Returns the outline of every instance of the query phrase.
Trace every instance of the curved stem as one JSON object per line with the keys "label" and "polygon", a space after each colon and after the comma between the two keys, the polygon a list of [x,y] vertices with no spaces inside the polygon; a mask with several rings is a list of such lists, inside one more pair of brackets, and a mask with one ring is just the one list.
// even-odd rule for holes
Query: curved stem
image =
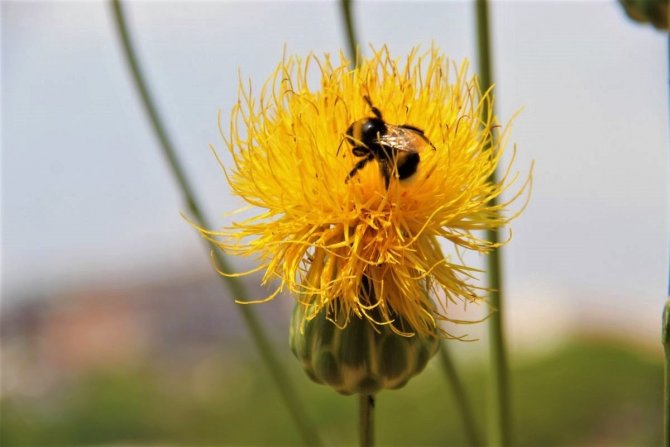
{"label": "curved stem", "polygon": [[361,447],[372,447],[374,444],[374,410],[375,402],[374,395],[360,394],[359,399],[359,409],[360,413],[359,424],[359,441]]}
{"label": "curved stem", "polygon": [[[181,190],[188,209],[196,223],[203,228],[211,228],[205,218],[183,169],[177,157],[176,152],[166,132],[150,94],[133,47],[125,20],[121,3],[117,0],[112,0],[111,4],[116,27],[133,80],[153,129],[160,143],[160,147]],[[249,331],[262,359],[265,363],[304,441],[308,445],[321,445],[319,438],[312,425],[308,421],[307,414],[298,398],[294,388],[287,374],[277,356],[262,325],[256,315],[249,306],[237,306]],[[231,277],[221,277],[233,296],[241,297],[247,295],[241,282]],[[230,270],[225,260],[218,249],[213,243],[209,242],[208,247],[214,255],[217,265],[223,270]]]}
{"label": "curved stem", "polygon": [[481,445],[473,411],[467,396],[465,388],[459,377],[444,340],[440,345],[439,354],[443,367],[446,378],[450,386],[458,407],[462,420],[468,445],[473,447]]}
{"label": "curved stem", "polygon": [[[511,444],[511,423],[508,369],[504,325],[504,311],[502,291],[502,268],[500,258],[499,249],[495,249],[487,256],[487,263],[490,289],[489,304],[493,311],[489,321],[491,371],[490,378],[490,407],[491,416],[488,426],[488,444],[496,446],[506,446]],[[488,6],[487,0],[476,0],[476,19],[479,73],[482,85],[482,90],[486,91],[493,83],[491,71],[491,60]],[[488,240],[495,244],[499,242],[498,230],[487,230],[486,235]],[[481,112],[485,118],[490,114],[486,103]],[[497,182],[495,171],[489,180],[493,183]],[[497,201],[493,198],[491,206],[495,206]]]}

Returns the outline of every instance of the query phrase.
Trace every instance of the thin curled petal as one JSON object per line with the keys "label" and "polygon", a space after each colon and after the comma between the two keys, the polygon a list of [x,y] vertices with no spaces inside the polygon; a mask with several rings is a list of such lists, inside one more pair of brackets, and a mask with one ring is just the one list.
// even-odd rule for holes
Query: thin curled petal
{"label": "thin curled petal", "polygon": [[[464,265],[460,254],[465,250],[486,253],[508,241],[493,244],[480,237],[478,231],[505,227],[527,204],[532,178],[530,174],[517,186],[519,174],[512,168],[516,147],[503,171],[502,179],[494,184],[490,177],[499,167],[510,133],[510,125],[501,126],[492,112],[493,89],[481,92],[477,78],[468,76],[468,62],[457,65],[441,55],[435,47],[424,53],[415,48],[404,60],[394,59],[384,46],[352,70],[343,54],[338,57],[308,55],[305,59],[285,56],[256,98],[250,83],[239,81],[239,101],[232,109],[227,132],[220,116],[217,125],[234,163],[229,167],[221,167],[234,193],[259,211],[254,215],[216,231],[198,228],[202,236],[217,243],[227,253],[257,258],[260,267],[244,273],[265,270],[262,282],[278,281],[277,289],[261,302],[274,298],[282,289],[293,293],[306,310],[304,319],[310,320],[325,309],[327,319],[344,328],[352,315],[367,318],[372,325],[388,325],[398,334],[406,336],[440,333],[439,321],[466,322],[447,316],[447,303],[478,301],[483,288],[477,284],[477,270]],[[352,168],[361,159],[351,152],[352,139],[345,136],[351,123],[373,115],[367,96],[389,125],[419,128],[429,143],[418,149],[420,160],[416,173],[401,181],[393,174],[387,189],[377,159],[371,160],[346,181]],[[456,263],[443,253],[439,239],[456,247]],[[492,206],[491,199],[510,193],[512,197]],[[524,194],[520,210],[507,211]],[[398,165],[401,155],[398,151],[388,163]],[[493,132],[499,130],[501,138],[493,139]],[[490,112],[482,118],[484,108]]]}

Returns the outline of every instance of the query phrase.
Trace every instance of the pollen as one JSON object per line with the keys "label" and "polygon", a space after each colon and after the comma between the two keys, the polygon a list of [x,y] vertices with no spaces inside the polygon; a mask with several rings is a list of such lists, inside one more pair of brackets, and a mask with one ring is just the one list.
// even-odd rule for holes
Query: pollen
{"label": "pollen", "polygon": [[[248,301],[254,297],[235,297],[246,303],[270,300],[282,292],[289,292],[303,308],[305,321],[325,312],[326,318],[342,329],[354,318],[366,318],[372,326],[387,325],[402,336],[445,334],[440,322],[449,320],[448,304],[478,302],[487,290],[478,283],[479,271],[464,264],[460,257],[445,253],[471,251],[485,254],[499,246],[483,239],[481,230],[505,227],[523,210],[530,193],[531,173],[522,177],[512,169],[514,150],[499,169],[511,126],[501,126],[492,112],[493,90],[481,91],[476,77],[468,74],[468,63],[455,64],[434,48],[424,52],[416,49],[403,58],[394,59],[385,46],[368,58],[361,58],[354,69],[344,55],[330,56],[284,57],[258,93],[241,80],[238,103],[233,107],[227,126],[220,123],[221,134],[234,163],[222,167],[233,192],[251,205],[252,216],[217,230],[198,228],[202,236],[216,243],[226,254],[252,258],[258,267],[247,273],[262,272],[262,282],[275,288],[264,300]],[[396,166],[403,153],[389,149],[390,179],[386,185],[380,158],[371,159],[349,179],[349,174],[360,160],[345,132],[354,122],[374,116],[373,103],[389,125],[419,129],[430,144],[413,146],[421,159],[411,176],[400,179]],[[502,172],[499,182],[490,180],[497,168]],[[219,272],[225,275],[240,275],[233,272]]]}

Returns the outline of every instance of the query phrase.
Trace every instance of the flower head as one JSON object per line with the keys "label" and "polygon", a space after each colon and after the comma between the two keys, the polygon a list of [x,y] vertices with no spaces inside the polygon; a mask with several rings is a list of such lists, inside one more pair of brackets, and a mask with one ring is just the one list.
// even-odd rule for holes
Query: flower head
{"label": "flower head", "polygon": [[[259,210],[257,215],[217,231],[199,229],[203,236],[215,241],[226,253],[256,257],[265,283],[278,280],[278,287],[266,300],[288,289],[304,307],[306,321],[325,311],[327,319],[344,328],[354,315],[376,325],[389,325],[398,335],[427,335],[439,332],[438,320],[448,320],[447,303],[458,301],[477,301],[482,288],[476,284],[475,270],[445,256],[439,240],[446,240],[458,248],[485,253],[496,247],[476,233],[503,226],[515,216],[505,214],[505,208],[527,188],[528,179],[508,201],[495,206],[490,203],[517,179],[507,171],[499,183],[490,180],[499,163],[508,133],[506,127],[495,141],[491,136],[498,123],[491,113],[492,91],[481,92],[476,77],[469,77],[467,62],[457,67],[434,49],[422,55],[415,49],[403,61],[395,60],[385,47],[353,68],[342,54],[336,62],[330,57],[284,58],[255,99],[249,86],[240,85],[238,102],[232,110],[229,130],[222,132],[235,166],[225,171],[232,191]],[[378,116],[405,139],[382,141],[378,128],[370,141],[349,130],[353,122]],[[405,156],[417,152],[416,172],[406,173],[401,166]]]}

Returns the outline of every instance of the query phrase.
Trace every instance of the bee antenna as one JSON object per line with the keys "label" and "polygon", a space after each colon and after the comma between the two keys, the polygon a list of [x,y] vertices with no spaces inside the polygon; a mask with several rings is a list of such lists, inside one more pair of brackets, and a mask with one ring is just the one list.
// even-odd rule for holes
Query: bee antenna
{"label": "bee antenna", "polygon": [[366,102],[367,102],[376,118],[382,120],[382,114],[379,109],[374,106],[369,96],[364,94],[364,98]]}
{"label": "bee antenna", "polygon": [[341,147],[344,142],[344,138],[343,138],[338,146],[337,153],[336,151],[336,156],[340,156],[339,155],[341,148]]}

